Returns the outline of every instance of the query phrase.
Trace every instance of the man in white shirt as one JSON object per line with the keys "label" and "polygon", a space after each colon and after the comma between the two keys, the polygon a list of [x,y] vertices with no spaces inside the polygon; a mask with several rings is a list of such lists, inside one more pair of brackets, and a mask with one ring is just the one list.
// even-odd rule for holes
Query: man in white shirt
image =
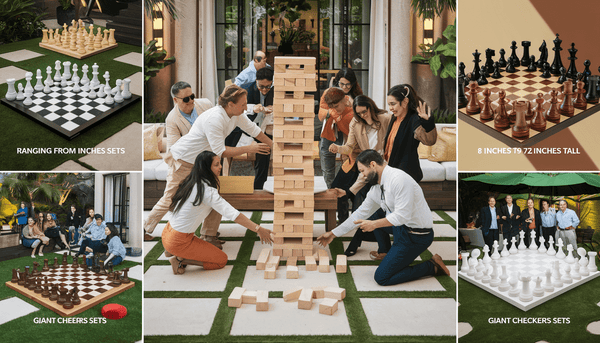
{"label": "man in white shirt", "polygon": [[[219,105],[208,110],[196,119],[189,132],[178,140],[164,158],[169,167],[167,182],[163,196],[154,206],[145,223],[144,229],[148,233],[152,233],[157,224],[168,211],[171,203],[171,199],[180,184],[190,173],[197,155],[206,150],[213,152],[222,158],[235,156],[247,153],[269,153],[273,143],[260,129],[257,125],[250,121],[244,113],[247,106],[247,91],[235,85],[229,85],[219,97]],[[206,218],[202,227],[201,238],[221,248],[221,243],[216,237],[221,218],[221,214],[213,210]],[[237,126],[263,143],[241,147],[233,147],[225,146],[225,138]]]}
{"label": "man in white shirt", "polygon": [[[371,187],[363,203],[351,216],[335,229],[322,235],[317,238],[321,245],[326,246],[336,237],[343,235],[357,227],[365,232],[370,232],[377,229],[384,230],[394,235],[394,242],[391,248],[377,269],[374,277],[376,282],[381,285],[394,285],[417,279],[429,275],[451,275],[440,256],[436,254],[428,261],[413,266],[409,265],[424,251],[430,246],[433,240],[433,221],[431,212],[424,197],[422,190],[412,177],[403,171],[386,165],[382,157],[375,150],[369,149],[360,153],[357,158],[358,169],[365,178]],[[376,220],[364,220],[374,214],[381,207],[386,213],[386,217]]]}

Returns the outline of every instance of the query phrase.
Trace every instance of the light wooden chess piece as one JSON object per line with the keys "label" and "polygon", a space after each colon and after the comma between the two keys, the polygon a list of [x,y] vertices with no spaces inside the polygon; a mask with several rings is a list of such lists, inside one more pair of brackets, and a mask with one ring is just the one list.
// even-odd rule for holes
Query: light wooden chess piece
{"label": "light wooden chess piece", "polygon": [[112,45],[116,44],[115,33],[115,29],[109,29],[109,35],[108,42],[111,46]]}
{"label": "light wooden chess piece", "polygon": [[56,46],[60,46],[61,44],[61,38],[58,27],[56,30],[55,28],[55,44]]}
{"label": "light wooden chess piece", "polygon": [[48,43],[48,29],[42,29],[43,36],[42,39],[42,43]]}
{"label": "light wooden chess piece", "polygon": [[54,35],[53,37],[54,32],[51,28],[50,30],[48,30],[49,35],[48,42],[46,43],[50,44],[54,44],[55,40],[54,39]]}
{"label": "light wooden chess piece", "polygon": [[109,45],[108,40],[108,36],[109,30],[106,29],[102,32],[104,32],[103,38],[101,43],[103,48]]}
{"label": "light wooden chess piece", "polygon": [[94,40],[94,47],[95,49],[99,49],[102,48],[102,43],[101,45],[102,39],[101,29],[102,28],[98,27],[96,36]]}
{"label": "light wooden chess piece", "polygon": [[66,22],[64,25],[63,23],[62,41],[62,46],[64,49],[68,49],[69,47],[69,43],[67,38],[67,34],[68,32]]}

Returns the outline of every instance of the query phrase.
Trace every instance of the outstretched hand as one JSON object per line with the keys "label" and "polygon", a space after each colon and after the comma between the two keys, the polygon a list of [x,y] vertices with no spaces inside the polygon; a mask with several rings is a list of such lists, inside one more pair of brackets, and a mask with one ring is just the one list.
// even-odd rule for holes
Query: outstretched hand
{"label": "outstretched hand", "polygon": [[425,102],[419,101],[419,105],[417,109],[417,112],[420,117],[426,120],[427,120],[430,118],[431,112],[431,108],[427,106]]}
{"label": "outstretched hand", "polygon": [[331,189],[335,192],[337,198],[340,198],[346,195],[347,194],[346,191],[340,188],[335,188]]}
{"label": "outstretched hand", "polygon": [[265,154],[269,154],[271,149],[269,145],[264,143],[260,143],[256,144],[253,144],[249,145],[250,152],[253,153]]}
{"label": "outstretched hand", "polygon": [[364,232],[371,232],[377,228],[377,227],[374,221],[370,220],[366,220],[360,219],[354,222],[354,224],[358,224],[360,229]]}
{"label": "outstretched hand", "polygon": [[259,237],[261,241],[261,243],[271,245],[273,242],[273,240],[271,236],[272,233],[271,230],[264,228],[261,226],[260,225],[257,231],[257,234]]}
{"label": "outstretched hand", "polygon": [[317,241],[318,241],[320,245],[324,247],[331,243],[336,236],[331,232],[327,232],[317,237]]}

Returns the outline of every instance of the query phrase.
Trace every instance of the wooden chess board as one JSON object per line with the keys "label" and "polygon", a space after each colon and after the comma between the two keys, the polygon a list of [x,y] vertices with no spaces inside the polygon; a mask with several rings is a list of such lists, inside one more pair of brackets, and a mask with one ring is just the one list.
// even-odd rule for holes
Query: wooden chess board
{"label": "wooden chess board", "polygon": [[107,280],[107,275],[101,275],[90,270],[85,271],[80,267],[74,267],[71,264],[67,265],[60,265],[57,269],[50,268],[50,270],[45,272],[40,272],[43,278],[47,276],[49,284],[61,284],[70,292],[76,285],[78,289],[78,294],[81,301],[80,305],[76,305],[71,309],[66,309],[61,305],[42,296],[42,295],[10,281],[5,282],[7,287],[12,289],[33,300],[47,308],[64,317],[70,317],[80,313],[135,286],[134,281],[116,286],[111,285],[111,280]]}
{"label": "wooden chess board", "polygon": [[[495,110],[498,106],[498,91],[505,90],[507,100],[511,101],[506,106],[508,114],[512,110],[512,101],[519,100],[530,101],[532,110],[538,105],[535,101],[538,93],[544,94],[544,110],[548,109],[550,105],[550,91],[563,86],[557,82],[558,76],[553,76],[547,79],[540,77],[541,71],[531,72],[525,71],[525,67],[521,66],[515,73],[502,72],[503,77],[499,79],[488,78],[489,84],[477,87],[479,102],[483,99],[482,91],[487,88],[491,91],[492,106]],[[483,131],[511,147],[526,147],[531,146],[574,124],[600,110],[600,104],[587,104],[587,110],[575,109],[573,117],[561,115],[559,123],[547,122],[546,129],[540,132],[530,128],[529,138],[521,139],[512,137],[512,129],[498,130],[494,128],[494,120],[482,121],[479,114],[468,115],[465,108],[459,109],[459,118],[466,123]],[[558,94],[559,106],[562,100],[562,94]],[[465,93],[469,96],[467,86]]]}

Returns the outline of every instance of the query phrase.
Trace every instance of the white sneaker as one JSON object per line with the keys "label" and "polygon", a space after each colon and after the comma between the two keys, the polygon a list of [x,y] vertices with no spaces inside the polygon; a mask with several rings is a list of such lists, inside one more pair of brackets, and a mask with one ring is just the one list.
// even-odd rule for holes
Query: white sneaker
{"label": "white sneaker", "polygon": [[39,252],[39,256],[44,256],[43,252]]}
{"label": "white sneaker", "polygon": [[32,254],[31,257],[35,259],[36,258],[34,254]]}

